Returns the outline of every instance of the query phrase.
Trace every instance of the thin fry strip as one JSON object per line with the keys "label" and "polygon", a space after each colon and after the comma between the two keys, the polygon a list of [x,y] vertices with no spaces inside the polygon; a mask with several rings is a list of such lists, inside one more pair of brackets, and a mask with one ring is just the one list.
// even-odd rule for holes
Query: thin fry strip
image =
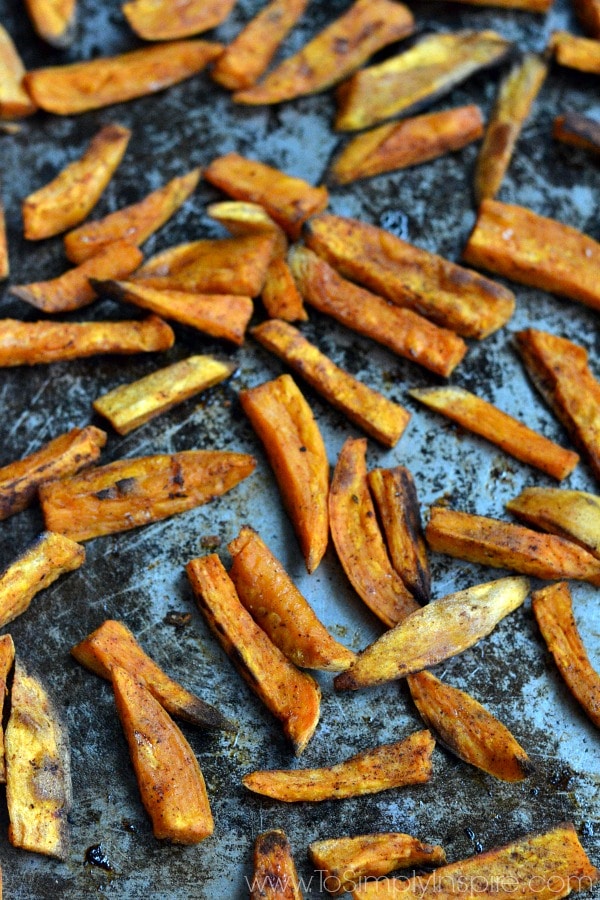
{"label": "thin fry strip", "polygon": [[577,16],[588,36],[595,39],[600,39],[600,0],[574,0],[574,7]]}
{"label": "thin fry strip", "polygon": [[0,120],[19,118],[31,115],[35,112],[36,107],[29,95],[22,85],[22,81],[25,74],[25,68],[10,35],[0,23]]}
{"label": "thin fry strip", "polygon": [[[6,783],[6,772],[4,730],[3,721],[4,721],[5,701],[8,695],[7,682],[14,663],[15,651],[13,640],[10,634],[5,634],[0,637],[0,783]],[[1,882],[0,880],[0,898],[1,896]]]}
{"label": "thin fry strip", "polygon": [[506,509],[522,521],[539,529],[553,533],[575,542],[600,559],[600,497],[582,491],[547,488],[530,487],[523,490],[517,497],[506,504]]}
{"label": "thin fry strip", "polygon": [[10,263],[9,259],[7,238],[6,231],[6,224],[3,201],[0,197],[0,281],[8,278],[10,271]]}
{"label": "thin fry strip", "polygon": [[279,320],[269,320],[251,330],[252,335],[265,347],[282,359],[335,407],[339,409],[353,422],[374,438],[387,446],[395,446],[406,427],[411,415],[398,404],[394,403],[341,369],[302,336],[300,332],[292,326]]}
{"label": "thin fry strip", "polygon": [[600,74],[600,40],[596,40],[577,36],[565,31],[557,31],[552,34],[549,45],[554,55],[556,62],[564,66],[588,73]]}
{"label": "thin fry strip", "polygon": [[281,829],[273,829],[257,836],[254,846],[254,865],[253,878],[250,884],[250,900],[302,900],[303,895],[300,889],[299,881],[288,838]]}
{"label": "thin fry strip", "polygon": [[77,15],[77,0],[25,0],[25,6],[32,24],[38,36],[54,47],[61,49],[68,47],[74,41]]}
{"label": "thin fry strip", "polygon": [[[600,154],[600,122],[574,112],[569,112],[555,118],[553,124],[552,135],[554,139],[566,144]],[[600,1],[599,3],[599,17],[600,15]]]}
{"label": "thin fry strip", "polygon": [[258,203],[243,201],[223,201],[211,204],[206,209],[206,213],[222,225],[234,236],[245,236],[253,234],[271,234],[274,238],[273,251],[272,255],[273,259],[286,256],[288,248],[288,237],[281,227],[271,217],[263,206]]}
{"label": "thin fry strip", "polygon": [[283,258],[274,258],[268,267],[261,295],[264,306],[269,317],[283,320],[289,322],[306,321],[308,316],[304,307],[303,300],[289,266]]}
{"label": "thin fry strip", "polygon": [[214,28],[228,17],[237,0],[182,0],[130,0],[122,4],[122,11],[129,25],[138,36],[149,41],[170,41],[192,36]]}

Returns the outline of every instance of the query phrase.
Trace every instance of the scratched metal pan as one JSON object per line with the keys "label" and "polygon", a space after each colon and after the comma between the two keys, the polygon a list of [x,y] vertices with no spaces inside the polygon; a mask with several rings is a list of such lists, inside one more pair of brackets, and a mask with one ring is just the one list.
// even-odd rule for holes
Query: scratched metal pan
{"label": "scratched metal pan", "polygon": [[[248,895],[253,840],[260,831],[280,826],[289,835],[307,898],[324,896],[322,880],[307,861],[306,846],[316,838],[396,829],[445,846],[450,861],[569,819],[593,860],[600,861],[600,769],[598,734],[566,692],[539,637],[528,602],[475,647],[439,668],[438,673],[475,695],[511,729],[535,762],[535,774],[520,784],[500,783],[436,748],[434,777],[428,785],[335,803],[286,805],[248,794],[241,785],[242,775],[256,768],[321,765],[336,762],[374,745],[400,739],[421,726],[403,684],[336,696],[330,675],[318,676],[323,690],[322,721],[301,760],[294,759],[279,727],[239,677],[196,611],[182,566],[218,538],[225,562],[227,543],[245,522],[257,528],[338,639],[358,651],[382,631],[353,593],[331,549],[315,574],[308,577],[265,456],[238,405],[238,390],[277,376],[283,367],[251,340],[237,351],[179,327],[175,347],[162,356],[96,359],[28,368],[4,369],[0,374],[0,465],[22,456],[67,429],[95,421],[90,404],[100,394],[193,352],[217,353],[238,362],[237,374],[230,380],[122,438],[110,431],[105,460],[194,448],[236,449],[257,455],[257,471],[231,493],[199,509],[145,528],[88,542],[86,565],[46,590],[10,628],[20,657],[42,674],[69,722],[74,788],[71,853],[65,864],[10,847],[4,803],[0,804],[0,851],[6,895],[14,900],[108,896],[114,898],[242,898]],[[169,179],[232,149],[318,183],[339,140],[332,130],[332,96],[309,97],[272,108],[238,108],[205,74],[161,94],[76,117],[32,116],[17,134],[0,135],[1,172],[12,265],[11,284],[54,277],[66,266],[60,238],[32,244],[23,241],[19,202],[79,154],[102,123],[119,122],[133,129],[129,150],[93,215],[98,216],[132,202]],[[163,668],[239,722],[238,735],[207,735],[183,726],[205,774],[216,823],[215,835],[199,846],[184,848],[156,842],[142,807],[108,685],[75,664],[68,649],[108,617],[123,619]],[[443,496],[456,508],[503,517],[504,503],[528,484],[548,485],[551,480],[411,403],[406,389],[434,383],[427,373],[313,312],[303,331],[340,365],[411,410],[413,419],[397,447],[389,452],[369,440],[369,466],[404,464],[413,472],[424,509]],[[552,143],[552,117],[571,108],[600,119],[597,78],[552,67],[499,195],[600,237],[599,204],[600,170],[590,155]],[[477,149],[472,146],[437,162],[332,191],[331,210],[392,228],[421,246],[457,260],[475,218],[471,186]],[[594,368],[598,359],[598,317],[592,311],[541,292],[516,286],[517,310],[508,326],[482,343],[475,343],[451,380],[482,395],[562,444],[568,438],[530,386],[512,345],[511,334],[531,324],[567,336],[589,349]],[[70,51],[49,50],[33,35],[21,4],[3,0],[0,19],[13,35],[28,67],[120,52],[138,46],[115,1],[80,0],[79,32]],[[523,48],[542,49],[554,28],[578,29],[564,0],[546,16],[433,2],[413,6],[420,29],[494,28]],[[219,194],[204,182],[172,221],[146,243],[147,255],[180,241],[223,234],[204,211]],[[434,597],[495,577],[500,573],[435,555],[432,559]],[[39,511],[33,508],[0,524],[0,562],[3,568],[43,528]],[[578,584],[573,589],[577,619],[593,662],[600,667],[598,591]],[[324,435],[332,466],[345,439],[359,432],[309,390],[305,390]],[[489,113],[500,69],[473,78],[436,103],[435,109],[476,101]],[[347,7],[347,2],[313,2],[301,25],[285,43],[286,54]],[[227,42],[262,4],[245,0],[213,35]],[[105,299],[73,319],[128,317],[131,311]],[[34,321],[37,314],[3,288],[0,314]],[[582,463],[567,483],[576,489],[597,490],[588,467]],[[172,613],[192,613],[187,626],[174,627]]]}

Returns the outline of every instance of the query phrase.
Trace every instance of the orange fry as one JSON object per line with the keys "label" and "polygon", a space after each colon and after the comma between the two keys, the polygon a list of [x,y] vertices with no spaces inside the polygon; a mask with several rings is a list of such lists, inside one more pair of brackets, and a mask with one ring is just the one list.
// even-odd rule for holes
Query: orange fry
{"label": "orange fry", "polygon": [[584,29],[590,38],[600,39],[600,0],[574,0],[574,6],[576,14]]}
{"label": "orange fry", "polygon": [[3,204],[0,197],[0,280],[6,279],[10,273],[10,265],[6,232],[6,224]]}
{"label": "orange fry", "polygon": [[[0,783],[6,783],[6,774],[3,721],[3,716],[5,709],[5,701],[8,695],[7,682],[14,662],[15,654],[15,649],[13,640],[10,634],[5,634],[0,637]],[[0,897],[2,896],[1,891],[1,876],[0,879]]]}
{"label": "orange fry", "polygon": [[77,12],[77,0],[25,0],[25,6],[32,24],[38,36],[51,45],[60,49],[68,47],[74,41]]}
{"label": "orange fry", "polygon": [[254,847],[254,864],[253,879],[250,885],[250,900],[302,900],[303,896],[299,884],[297,873],[288,838],[281,829],[273,829],[258,835]]}
{"label": "orange fry", "polygon": [[234,236],[245,236],[255,234],[270,234],[274,236],[273,259],[286,256],[288,248],[288,238],[282,228],[272,219],[263,206],[257,203],[242,201],[223,201],[208,205],[206,210],[207,214],[221,224]]}
{"label": "orange fry", "polygon": [[552,488],[531,487],[525,489],[515,498],[506,504],[506,509],[520,520],[541,530],[556,534],[576,543],[588,550],[595,556],[600,558],[600,497],[583,491]]}
{"label": "orange fry", "polygon": [[19,118],[33,114],[37,107],[21,83],[25,74],[25,68],[10,35],[0,23],[0,120]]}
{"label": "orange fry", "polygon": [[[553,138],[566,144],[600,154],[600,122],[574,112],[569,112],[554,118],[552,134]],[[599,6],[599,17],[600,15],[600,4]]]}
{"label": "orange fry", "polygon": [[587,73],[600,74],[600,40],[576,36],[565,31],[557,31],[552,34],[550,41],[550,47],[558,64]]}
{"label": "orange fry", "polygon": [[133,31],[140,37],[149,41],[169,41],[192,36],[216,27],[228,17],[237,0],[182,0],[130,0],[122,5],[123,13]]}
{"label": "orange fry", "polygon": [[303,306],[303,300],[287,262],[281,258],[274,258],[267,269],[265,282],[263,286],[261,297],[269,318],[277,318],[288,322],[305,321],[309,318]]}
{"label": "orange fry", "polygon": [[457,2],[478,6],[482,6],[497,7],[503,9],[516,9],[539,14],[545,14],[549,11],[553,4],[554,0],[457,0]]}

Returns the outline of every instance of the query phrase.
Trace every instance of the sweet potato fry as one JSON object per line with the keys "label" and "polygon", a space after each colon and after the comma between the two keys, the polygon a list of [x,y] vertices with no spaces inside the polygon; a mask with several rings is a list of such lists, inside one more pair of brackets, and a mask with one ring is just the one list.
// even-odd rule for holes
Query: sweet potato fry
{"label": "sweet potato fry", "polygon": [[261,234],[269,234],[274,236],[273,259],[285,256],[288,249],[288,239],[286,234],[259,203],[255,203],[243,201],[223,201],[208,205],[206,210],[207,214],[221,224],[234,236],[243,236]]}
{"label": "sweet potato fry", "polygon": [[303,300],[287,262],[281,258],[274,258],[268,267],[261,295],[262,300],[269,317],[283,320],[288,322],[305,321],[309,319],[303,304]]}
{"label": "sweet potato fry", "polygon": [[35,30],[39,37],[54,47],[61,49],[68,47],[74,41],[77,13],[77,0],[25,0],[25,5],[28,15]]}
{"label": "sweet potato fry", "polygon": [[358,130],[369,127],[390,118],[413,111],[449,92],[454,87],[480,69],[499,63],[507,55],[511,44],[494,31],[466,31],[427,36],[410,49],[379,64],[363,69],[344,82],[337,90],[338,112],[334,127],[339,130]]}
{"label": "sweet potato fry", "polygon": [[47,528],[78,540],[84,540],[145,525],[194,508],[226,493],[251,474],[255,467],[255,460],[250,455],[224,451],[190,450],[170,455],[166,454],[120,460],[66,479],[40,486],[40,499]]}
{"label": "sweet potato fry", "polygon": [[204,178],[230,196],[238,200],[260,204],[271,218],[294,240],[299,238],[303,223],[312,216],[322,211],[328,204],[328,190],[324,187],[313,187],[302,179],[288,175],[283,172],[264,163],[244,157],[232,152],[213,160],[204,171]]}
{"label": "sweet potato fry", "polygon": [[191,356],[163,369],[158,370],[135,382],[119,386],[93,402],[95,411],[109,420],[114,428],[119,434],[124,435],[193,396],[222,381],[230,376],[236,368],[235,363],[227,363],[210,356]]}
{"label": "sweet potato fry", "polygon": [[525,527],[489,517],[473,515],[440,507],[432,507],[430,518],[425,534],[431,550],[468,561],[498,568],[504,568],[547,580],[568,578],[587,581],[600,587],[600,561],[571,541],[554,535],[542,534]]}
{"label": "sweet potato fry", "polygon": [[503,9],[516,9],[539,14],[545,14],[549,11],[553,4],[554,0],[457,0],[457,2],[478,6],[484,6],[497,7]]}
{"label": "sweet potato fry", "polygon": [[254,865],[253,878],[250,884],[250,900],[302,900],[303,895],[300,889],[297,873],[288,838],[282,830],[274,829],[258,835],[254,847]]}
{"label": "sweet potato fry", "polygon": [[235,93],[234,100],[246,104],[271,104],[322,91],[341,80],[358,68],[378,50],[412,33],[414,29],[414,21],[411,11],[401,3],[384,0],[356,0],[347,11],[323,30],[297,53],[283,62],[258,85]]}
{"label": "sweet potato fry", "polygon": [[232,582],[217,556],[213,554],[189,562],[186,567],[196,601],[215,636],[242,676],[260,699],[281,723],[285,734],[292,743],[297,756],[303,751],[313,734],[318,722],[320,709],[320,689],[312,677],[294,667],[254,621],[240,602]]}
{"label": "sweet potato fry", "polygon": [[342,448],[334,473],[329,500],[329,514],[332,538],[340,561],[352,585],[363,601],[386,626],[393,627],[404,619],[419,606],[392,565],[376,517],[367,482],[366,454],[367,440],[348,438]]}
{"label": "sweet potato fry", "polygon": [[592,667],[577,627],[573,612],[571,595],[567,582],[561,582],[532,593],[532,608],[542,635],[569,690],[591,721],[600,729],[600,674]]}
{"label": "sweet potato fry", "polygon": [[279,320],[269,320],[251,330],[252,335],[265,347],[282,359],[335,407],[339,409],[353,422],[374,438],[387,446],[395,446],[409,422],[410,415],[404,408],[388,399],[341,369],[302,336],[300,332],[292,326]]}
{"label": "sweet potato fry", "polygon": [[234,560],[229,575],[235,586],[240,601],[271,640],[294,664],[302,668],[342,671],[348,667],[355,658],[355,654],[334,640],[290,578],[285,569],[254,530],[245,526],[237,537],[228,546]]}
{"label": "sweet potato fry", "polygon": [[[6,771],[3,720],[4,722],[4,708],[5,700],[8,694],[7,684],[8,678],[13,666],[15,655],[15,649],[13,640],[10,634],[5,634],[0,637],[0,783],[6,783]],[[0,881],[0,898],[2,897],[1,890],[1,878]]]}
{"label": "sweet potato fry", "polygon": [[327,503],[329,488],[329,465],[324,441],[309,405],[291,377],[285,374],[276,379],[240,393],[240,401],[243,409],[264,446],[279,486],[284,504],[290,517],[304,557],[307,569],[311,573],[317,568],[327,548],[329,531],[329,521]]}
{"label": "sweet potato fry", "polygon": [[37,105],[46,111],[61,115],[73,115],[161,91],[198,73],[210,62],[219,56],[222,51],[220,44],[197,40],[185,40],[135,50],[116,56],[39,69],[28,72],[24,80],[27,89]]}
{"label": "sweet potato fry", "polygon": [[494,198],[500,187],[511,160],[515,146],[522,128],[530,113],[533,104],[547,75],[548,63],[536,53],[527,53],[520,62],[516,63],[500,84],[496,101],[479,154],[475,177],[475,197],[478,205],[483,199]]}
{"label": "sweet potato fry", "polygon": [[[554,118],[552,136],[563,143],[600,154],[600,122],[574,112],[569,112]],[[599,18],[600,16],[600,0],[599,1]]]}
{"label": "sweet potato fry", "polygon": [[150,316],[143,321],[114,321],[71,323],[42,321],[36,322],[24,322],[12,319],[0,319],[0,366],[31,365],[69,360],[108,353],[127,354],[165,350],[174,344],[174,333],[166,323],[156,316]]}
{"label": "sweet potato fry", "polygon": [[437,255],[421,249],[376,226],[353,219],[329,214],[322,214],[312,218],[305,228],[305,243],[346,277],[358,282],[401,307],[406,307],[432,320],[439,326],[453,330],[466,337],[484,338],[504,325],[514,312],[515,300],[513,294],[497,283],[459,266]]}
{"label": "sweet potato fry", "polygon": [[113,212],[102,219],[84,224],[64,236],[64,244],[67,257],[73,264],[79,264],[93,256],[106,245],[120,239],[139,247],[174,214],[196,188],[200,175],[200,168],[195,168],[185,175],[173,179],[135,204]]}
{"label": "sweet potato fry", "polygon": [[170,41],[191,36],[214,28],[228,17],[237,0],[182,0],[130,0],[122,5],[123,13],[133,31],[140,37],[149,41]]}
{"label": "sweet potato fry", "polygon": [[376,793],[394,788],[427,782],[432,776],[431,757],[435,743],[429,731],[421,730],[398,742],[379,746],[327,768],[286,770],[256,771],[245,776],[242,780],[245,787],[254,792],[286,802],[317,802],[334,799],[342,799]]}
{"label": "sweet potato fry", "polygon": [[524,577],[509,577],[471,587],[449,595],[418,609],[364,650],[350,668],[336,677],[334,684],[337,690],[354,690],[404,677],[441,662],[464,651],[491,632],[502,618],[522,605],[529,591],[529,582]]}
{"label": "sweet potato fry", "polygon": [[35,113],[36,107],[29,95],[22,85],[22,81],[25,74],[25,68],[10,35],[0,23],[0,120],[20,118]]}
{"label": "sweet potato fry", "polygon": [[211,835],[215,828],[203,776],[196,758],[188,742],[168,714],[142,683],[120,666],[113,666],[111,676],[117,710],[128,745],[143,804],[151,820],[155,837],[183,844],[197,844]]}
{"label": "sweet potato fry", "polygon": [[6,224],[4,211],[4,207],[1,197],[0,199],[0,280],[6,279],[10,273],[10,265],[6,232]]}
{"label": "sweet potato fry", "polygon": [[535,467],[559,480],[564,479],[573,471],[579,461],[579,455],[561,447],[493,405],[460,387],[447,386],[436,388],[418,388],[409,391],[410,395],[430,408],[484,438],[519,460]]}
{"label": "sweet potato fry", "polygon": [[600,0],[574,0],[574,6],[576,14],[584,29],[590,38],[600,39]]}
{"label": "sweet potato fry", "polygon": [[347,184],[357,180],[421,164],[451,152],[459,150],[482,137],[484,132],[484,123],[480,108],[474,104],[426,114],[384,125],[361,134],[347,143],[332,164],[330,178],[334,184]]}
{"label": "sweet potato fry", "polygon": [[15,660],[14,676],[11,694],[11,711],[5,734],[6,774],[6,793],[9,816],[9,840],[13,846],[61,859],[67,859],[69,847],[69,828],[68,817],[72,804],[69,743],[67,729],[41,680],[27,671],[18,656]]}
{"label": "sweet potato fry", "polygon": [[549,45],[555,59],[558,64],[587,73],[600,74],[600,40],[577,36],[565,31],[557,31],[552,34]]}
{"label": "sweet potato fry", "polygon": [[462,255],[469,264],[486,269],[518,282],[571,298],[599,310],[600,306],[600,286],[597,276],[600,265],[600,243],[576,229],[549,218],[543,217],[524,207],[502,203],[492,200],[484,200],[480,207],[477,222]]}
{"label": "sweet potato fry", "polygon": [[25,237],[30,240],[38,240],[56,235],[77,225],[84,220],[98,201],[122,159],[131,136],[131,130],[115,123],[102,128],[94,137],[82,157],[70,163],[50,182],[24,199],[22,206],[22,211]]}
{"label": "sweet potato fry", "polygon": [[467,347],[464,341],[453,332],[439,327],[410,309],[403,309],[391,304],[382,298],[341,277],[326,261],[307,248],[299,246],[290,251],[290,265],[299,288],[306,301],[320,311],[331,316],[346,326],[380,343],[399,355],[416,362],[433,372],[448,377],[467,352]]}
{"label": "sweet potato fry", "polygon": [[535,487],[530,487],[523,490],[517,497],[506,504],[507,510],[524,522],[542,530],[556,534],[576,543],[588,550],[595,556],[600,558],[600,497],[582,491]]}

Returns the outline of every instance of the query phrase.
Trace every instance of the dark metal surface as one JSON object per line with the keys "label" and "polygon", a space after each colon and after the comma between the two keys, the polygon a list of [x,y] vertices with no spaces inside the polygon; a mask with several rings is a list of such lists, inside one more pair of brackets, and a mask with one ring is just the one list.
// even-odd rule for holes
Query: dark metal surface
{"label": "dark metal surface", "polygon": [[[0,839],[6,897],[27,900],[105,895],[116,898],[240,898],[247,896],[253,838],[263,829],[281,826],[290,838],[307,897],[323,896],[322,885],[306,859],[306,845],[317,838],[376,830],[401,830],[444,845],[451,860],[566,820],[573,821],[590,856],[600,862],[600,768],[598,734],[566,692],[540,639],[528,604],[505,620],[492,636],[437,670],[496,712],[525,746],[537,770],[522,784],[501,784],[437,748],[434,779],[427,785],[339,803],[284,805],[248,794],[240,778],[253,768],[322,765],[407,734],[421,725],[402,683],[355,694],[334,694],[329,675],[318,676],[323,689],[322,721],[301,760],[294,760],[278,726],[232,668],[195,609],[182,566],[204,551],[203,537],[220,536],[222,552],[244,522],[256,526],[335,634],[355,650],[367,645],[381,630],[350,588],[331,550],[315,575],[308,577],[262,450],[240,411],[237,391],[279,374],[283,368],[250,339],[236,352],[181,327],[173,350],[151,358],[108,358],[0,371],[0,465],[26,454],[62,431],[93,421],[91,402],[99,394],[192,352],[217,352],[238,360],[236,377],[123,438],[110,433],[104,459],[192,448],[229,448],[256,453],[258,470],[230,494],[198,510],[146,528],[88,542],[86,566],[48,588],[10,628],[21,658],[42,672],[69,722],[74,784],[71,855],[65,864],[11,848],[6,837]],[[1,188],[7,214],[13,284],[52,277],[66,268],[60,237],[34,245],[23,241],[19,202],[81,152],[102,123],[119,122],[134,130],[128,153],[93,214],[100,215],[139,198],[177,174],[234,148],[317,184],[339,139],[331,130],[333,102],[329,94],[270,108],[238,108],[205,74],[159,95],[68,119],[39,114],[24,122],[20,134],[0,136]],[[154,658],[176,677],[239,721],[239,735],[205,735],[183,726],[205,774],[216,822],[215,836],[195,848],[174,847],[156,842],[141,804],[108,685],[75,664],[68,649],[107,617],[123,618]],[[524,486],[552,481],[412,403],[405,390],[433,382],[429,375],[313,312],[303,331],[342,366],[413,410],[412,422],[392,452],[369,443],[369,465],[405,464],[413,472],[423,507],[444,495],[459,508],[503,517],[503,504]],[[550,132],[553,115],[572,109],[600,119],[598,78],[553,67],[518,147],[499,199],[521,203],[600,238],[598,163],[583,152],[552,143]],[[457,259],[475,218],[471,187],[476,148],[472,146],[437,162],[332,191],[330,209],[402,230],[418,245]],[[471,349],[451,380],[475,391],[563,444],[567,437],[531,389],[511,344],[511,332],[537,324],[584,344],[598,365],[598,314],[567,301],[517,286],[518,310],[507,328]],[[0,15],[29,67],[124,51],[139,45],[122,18],[118,0],[80,0],[79,35],[68,53],[48,49],[33,35],[20,1],[2,0]],[[436,30],[493,27],[523,48],[542,49],[552,28],[578,29],[564,0],[547,17],[434,2],[413,4],[419,26]],[[202,183],[193,197],[145,247],[147,255],[176,242],[222,234],[203,212],[218,193]],[[434,597],[497,576],[495,572],[435,555],[432,560]],[[38,509],[0,523],[0,567],[6,566],[43,526]],[[573,585],[576,615],[593,663],[600,668],[600,638],[597,589]],[[352,426],[306,390],[324,435],[332,465]],[[489,113],[499,71],[474,77],[435,108],[476,101]],[[314,2],[302,25],[286,42],[287,54],[349,4]],[[261,4],[245,0],[214,35],[227,42]],[[104,300],[72,319],[128,317],[131,311]],[[35,320],[37,313],[2,290],[0,315]],[[598,491],[584,463],[568,480],[569,487]],[[192,612],[192,623],[178,630],[165,617],[171,611]],[[1,803],[0,834],[6,835],[7,820]]]}

